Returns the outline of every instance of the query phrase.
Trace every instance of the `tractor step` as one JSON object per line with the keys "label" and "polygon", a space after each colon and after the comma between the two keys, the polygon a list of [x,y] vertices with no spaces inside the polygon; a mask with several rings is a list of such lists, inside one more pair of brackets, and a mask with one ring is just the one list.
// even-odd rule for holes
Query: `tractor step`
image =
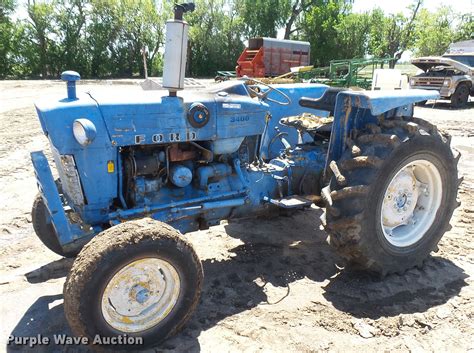
{"label": "tractor step", "polygon": [[288,209],[292,209],[303,208],[311,206],[313,202],[313,200],[311,200],[302,196],[296,195],[292,195],[279,199],[273,199],[266,197],[265,196],[264,200],[277,206],[283,208]]}

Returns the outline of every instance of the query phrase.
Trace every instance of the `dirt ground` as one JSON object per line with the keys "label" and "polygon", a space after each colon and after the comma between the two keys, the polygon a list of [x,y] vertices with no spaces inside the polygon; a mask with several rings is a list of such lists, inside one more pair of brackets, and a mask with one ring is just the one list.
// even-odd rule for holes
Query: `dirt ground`
{"label": "dirt ground", "polygon": [[[383,280],[344,269],[342,260],[326,245],[326,234],[318,228],[321,211],[316,208],[288,217],[266,220],[224,223],[209,230],[186,235],[194,245],[203,263],[205,280],[201,301],[196,313],[181,333],[164,343],[157,351],[251,352],[258,351],[353,351],[418,352],[427,351],[474,352],[474,246],[472,241],[474,217],[474,101],[467,110],[451,110],[447,104],[438,103],[433,107],[415,108],[415,115],[429,120],[452,134],[452,144],[461,151],[460,172],[464,177],[459,194],[462,205],[456,211],[452,221],[453,228],[441,240],[439,252],[433,255],[422,269],[409,270],[404,276],[392,275]],[[51,336],[58,333],[70,334],[63,312],[62,287],[71,261],[59,257],[42,245],[33,232],[30,213],[32,202],[37,191],[29,155],[30,151],[43,149],[50,153],[46,138],[42,135],[33,104],[34,99],[53,94],[66,95],[65,85],[59,82],[10,81],[0,83],[0,305],[0,346],[2,350],[17,352],[26,348],[6,345],[8,336]],[[81,84],[80,90],[93,88],[114,92],[120,90],[140,90],[136,85],[117,85],[104,83]],[[67,352],[88,351],[85,347],[43,346],[38,350]]]}

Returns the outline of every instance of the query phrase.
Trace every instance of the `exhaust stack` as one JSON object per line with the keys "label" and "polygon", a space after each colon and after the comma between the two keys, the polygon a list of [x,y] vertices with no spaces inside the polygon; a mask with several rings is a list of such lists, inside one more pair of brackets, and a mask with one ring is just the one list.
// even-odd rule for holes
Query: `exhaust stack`
{"label": "exhaust stack", "polygon": [[176,96],[177,91],[184,89],[184,82],[187,56],[188,34],[189,24],[183,20],[183,13],[195,11],[195,3],[185,3],[183,4],[176,4],[174,10],[174,19],[166,21],[166,34],[164,60],[163,79],[162,87],[169,90],[169,96]]}

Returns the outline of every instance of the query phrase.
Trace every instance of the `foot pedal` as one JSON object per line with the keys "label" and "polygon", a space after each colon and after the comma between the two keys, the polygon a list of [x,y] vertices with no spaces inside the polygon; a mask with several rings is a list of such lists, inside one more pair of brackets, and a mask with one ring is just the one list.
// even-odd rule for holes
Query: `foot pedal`
{"label": "foot pedal", "polygon": [[278,199],[272,199],[264,196],[264,200],[273,204],[279,207],[287,209],[293,209],[309,207],[313,202],[313,201],[304,197],[297,195],[291,195],[293,196],[288,196],[284,198]]}

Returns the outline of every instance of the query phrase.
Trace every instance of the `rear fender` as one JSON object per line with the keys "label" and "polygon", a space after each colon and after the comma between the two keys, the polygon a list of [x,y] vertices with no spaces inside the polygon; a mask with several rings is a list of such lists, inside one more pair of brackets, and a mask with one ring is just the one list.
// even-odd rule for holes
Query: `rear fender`
{"label": "rear fender", "polygon": [[389,118],[413,115],[413,104],[421,101],[439,98],[439,93],[435,91],[416,89],[409,90],[377,91],[344,91],[339,93],[336,100],[334,115],[334,119],[325,170],[327,169],[331,161],[340,159],[347,146],[347,140],[350,138],[352,130],[363,129],[367,123],[378,123],[378,118],[382,117]]}

